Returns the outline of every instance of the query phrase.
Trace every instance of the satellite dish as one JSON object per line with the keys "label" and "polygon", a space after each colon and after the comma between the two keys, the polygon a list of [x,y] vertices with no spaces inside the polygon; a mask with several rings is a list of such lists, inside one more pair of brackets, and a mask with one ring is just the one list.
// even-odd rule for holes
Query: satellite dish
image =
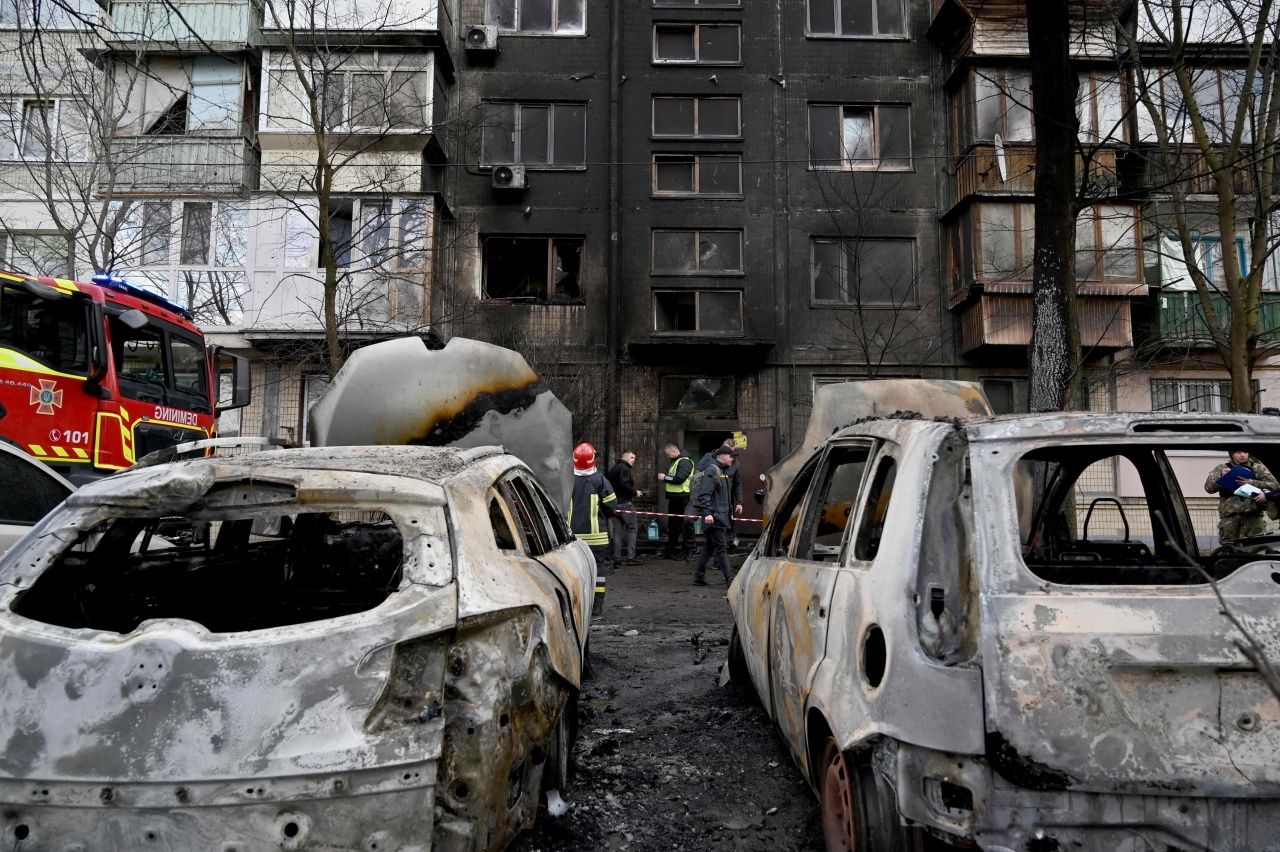
{"label": "satellite dish", "polygon": [[1003,141],[1000,133],[994,134],[994,141],[996,164],[999,176],[1002,183],[1007,181],[1007,160]]}

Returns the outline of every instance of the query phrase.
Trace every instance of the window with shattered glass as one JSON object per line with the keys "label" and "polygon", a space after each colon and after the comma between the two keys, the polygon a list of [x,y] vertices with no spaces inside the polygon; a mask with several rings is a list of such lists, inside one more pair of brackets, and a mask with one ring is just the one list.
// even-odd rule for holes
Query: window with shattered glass
{"label": "window with shattered glass", "polygon": [[708,377],[664,376],[660,381],[662,411],[669,413],[692,413],[736,416],[736,384],[734,378],[729,376]]}
{"label": "window with shattered glass", "polygon": [[582,303],[580,279],[584,240],[578,237],[508,237],[492,236],[484,240],[483,298],[487,300],[505,300],[535,303]]}

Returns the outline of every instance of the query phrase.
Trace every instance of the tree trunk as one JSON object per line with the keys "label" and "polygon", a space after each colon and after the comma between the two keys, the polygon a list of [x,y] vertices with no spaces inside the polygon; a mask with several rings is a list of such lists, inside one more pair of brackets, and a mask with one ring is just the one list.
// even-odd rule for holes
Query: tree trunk
{"label": "tree trunk", "polygon": [[1028,0],[1026,7],[1036,143],[1035,212],[1032,325],[1030,355],[1030,407],[1032,411],[1062,410],[1074,406],[1080,381],[1080,341],[1073,270],[1076,207],[1075,184],[1075,154],[1078,126],[1075,110],[1078,82],[1070,61],[1070,0]]}

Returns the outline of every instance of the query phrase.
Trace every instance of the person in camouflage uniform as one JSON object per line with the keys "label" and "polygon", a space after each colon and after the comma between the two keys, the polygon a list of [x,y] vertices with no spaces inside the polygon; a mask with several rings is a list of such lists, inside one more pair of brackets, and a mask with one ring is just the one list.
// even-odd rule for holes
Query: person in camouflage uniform
{"label": "person in camouflage uniform", "polygon": [[1240,484],[1252,484],[1266,491],[1280,488],[1280,484],[1262,462],[1251,457],[1248,450],[1236,450],[1230,451],[1230,461],[1216,466],[1210,471],[1204,486],[1206,493],[1219,494],[1219,542],[1224,543],[1247,536],[1263,534],[1267,529],[1267,520],[1264,513],[1265,499],[1261,500],[1237,496],[1230,490],[1220,488],[1217,481],[1235,465],[1243,466],[1253,471],[1255,475],[1254,480],[1243,480]]}

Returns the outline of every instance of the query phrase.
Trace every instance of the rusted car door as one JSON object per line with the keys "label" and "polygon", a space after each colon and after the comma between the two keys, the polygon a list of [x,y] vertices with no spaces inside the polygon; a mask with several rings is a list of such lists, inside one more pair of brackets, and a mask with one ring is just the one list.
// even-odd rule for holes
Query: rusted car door
{"label": "rusted car door", "polygon": [[872,440],[833,444],[825,450],[810,482],[798,532],[792,539],[789,557],[776,563],[769,583],[772,599],[770,614],[771,690],[774,715],[789,742],[796,744],[805,742],[805,710],[814,671],[824,657],[832,593],[843,562],[846,543],[873,449]]}
{"label": "rusted car door", "polygon": [[756,549],[744,565],[741,576],[735,581],[741,601],[741,616],[737,622],[747,664],[763,704],[772,712],[769,624],[772,608],[772,590],[776,569],[787,560],[802,517],[805,498],[818,461],[815,457],[794,479],[779,505],[779,510],[767,527]]}

